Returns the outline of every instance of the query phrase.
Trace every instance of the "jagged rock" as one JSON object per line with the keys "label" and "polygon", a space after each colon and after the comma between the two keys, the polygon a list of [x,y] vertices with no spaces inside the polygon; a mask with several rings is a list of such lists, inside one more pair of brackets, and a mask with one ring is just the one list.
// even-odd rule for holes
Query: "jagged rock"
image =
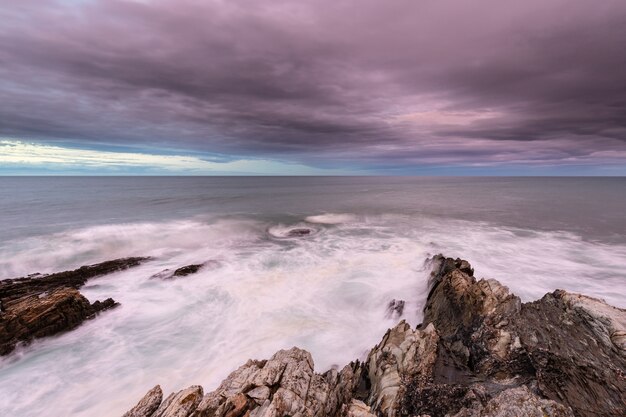
{"label": "jagged rock", "polygon": [[537,381],[539,395],[571,407],[576,416],[626,416],[626,358],[623,347],[626,324],[626,310],[607,305],[604,301],[559,290],[545,296],[540,300],[523,304],[503,286],[494,280],[477,280],[460,270],[457,261],[439,256],[435,260],[430,291],[426,305],[424,322],[434,324],[442,339],[436,375],[442,379],[444,373],[452,374],[457,381],[462,374],[498,381],[514,377],[520,385]]}
{"label": "jagged rock", "polygon": [[150,417],[189,417],[195,410],[202,399],[203,393],[202,387],[195,385],[177,392],[170,394],[160,405],[156,411]]}
{"label": "jagged rock", "polygon": [[626,311],[608,305],[602,301],[588,297],[557,290],[553,293],[547,294],[540,300],[522,305],[522,313],[509,327],[512,334],[518,335],[521,344],[528,353],[532,365],[535,369],[539,388],[542,394],[549,398],[570,405],[577,415],[626,416],[626,356],[623,343],[624,327],[626,320]]}
{"label": "jagged rock", "polygon": [[520,298],[509,293],[508,289],[495,280],[478,280],[459,269],[468,261],[456,260],[439,255],[434,257],[434,267],[430,282],[430,289],[424,313],[424,324],[433,323],[442,338],[442,345],[455,356],[462,368],[469,367],[473,373],[505,375],[511,377],[528,369],[528,363],[523,360],[519,363],[508,363],[515,359],[508,348],[516,341],[506,326],[512,316],[519,314],[521,307]]}
{"label": "jagged rock", "polygon": [[5,355],[13,351],[18,343],[28,343],[34,339],[52,335],[75,328],[86,319],[94,317],[98,312],[115,307],[119,304],[110,298],[90,304],[88,300],[77,291],[89,279],[136,266],[150,258],[136,258],[119,259],[82,267],[78,269],[48,275],[32,274],[27,277],[0,281],[0,355]]}
{"label": "jagged rock", "polygon": [[94,317],[98,312],[118,305],[111,299],[91,304],[79,291],[72,288],[61,288],[48,293],[21,297],[6,304],[6,309],[0,316],[0,355],[9,354],[19,342],[26,343],[38,338],[52,335],[75,328],[85,320]]}
{"label": "jagged rock", "polygon": [[125,413],[123,417],[151,417],[154,412],[158,409],[162,401],[163,395],[161,387],[157,385],[145,394],[146,395],[140,400],[138,404],[129,411]]}
{"label": "jagged rock", "polygon": [[398,415],[401,401],[405,394],[407,380],[418,380],[422,383],[426,383],[432,376],[432,371],[436,357],[437,347],[439,337],[433,326],[427,326],[423,331],[417,330],[413,331],[406,322],[402,321],[395,327],[387,332],[380,343],[370,352],[367,362],[369,380],[371,384],[371,391],[368,403],[377,411],[386,416],[393,416]]}
{"label": "jagged rock", "polygon": [[[281,350],[266,361],[257,361],[251,360],[228,376],[217,389],[196,402],[196,397],[184,403],[179,398],[192,392],[201,392],[200,387],[192,387],[182,391],[171,401],[169,396],[154,414],[145,417],[187,416],[200,417],[238,417],[242,416],[257,417],[300,416],[338,416],[343,414],[352,397],[352,393],[359,381],[359,374],[354,371],[361,369],[358,363],[349,365],[339,372],[332,370],[320,375],[314,373],[313,362],[310,353],[297,348]],[[135,408],[152,396],[148,394]]]}

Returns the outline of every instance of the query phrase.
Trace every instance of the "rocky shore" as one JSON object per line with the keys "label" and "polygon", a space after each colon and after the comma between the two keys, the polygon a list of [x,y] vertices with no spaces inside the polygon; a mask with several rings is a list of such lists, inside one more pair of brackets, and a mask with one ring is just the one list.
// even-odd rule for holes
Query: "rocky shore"
{"label": "rocky shore", "polygon": [[92,318],[100,312],[119,305],[111,298],[101,301],[89,302],[78,290],[90,279],[137,266],[148,259],[135,257],[113,260],[94,265],[84,266],[79,269],[46,275],[35,274],[22,278],[0,280],[0,355],[5,355],[13,351],[18,343],[26,344],[37,338],[49,336],[73,329],[86,320]]}
{"label": "rocky shore", "polygon": [[[437,256],[430,260],[432,271],[423,323],[412,329],[404,320],[388,331],[363,361],[356,360],[340,370],[330,370],[322,374],[315,373],[311,354],[296,347],[278,352],[266,360],[250,360],[226,378],[216,390],[206,393],[201,386],[194,385],[165,397],[157,384],[123,417],[249,417],[310,416],[385,417],[408,416],[500,417],[511,416],[626,416],[626,310],[613,307],[598,299],[558,290],[534,302],[524,303],[496,280],[475,279],[471,265],[466,261]],[[389,307],[390,315],[405,307],[401,300],[393,300]]]}

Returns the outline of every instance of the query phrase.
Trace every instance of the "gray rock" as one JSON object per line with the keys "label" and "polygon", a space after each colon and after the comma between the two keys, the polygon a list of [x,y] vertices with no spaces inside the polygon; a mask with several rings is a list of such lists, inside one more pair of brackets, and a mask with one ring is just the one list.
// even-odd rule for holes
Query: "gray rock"
{"label": "gray rock", "polygon": [[371,412],[371,408],[361,401],[353,399],[348,408],[347,413],[347,417],[376,417],[376,415]]}
{"label": "gray rock", "polygon": [[192,386],[178,392],[170,394],[161,404],[158,408],[150,417],[189,417],[196,409],[202,399],[203,393],[202,387],[195,385],[197,386]]}
{"label": "gray rock", "polygon": [[437,346],[439,338],[433,326],[427,326],[423,331],[411,329],[404,320],[395,327],[387,332],[380,343],[369,354],[367,363],[369,380],[371,384],[371,389],[368,403],[382,415],[390,417],[398,415],[402,399],[406,389],[405,383],[408,379],[427,381],[431,376],[437,353]]}
{"label": "gray rock", "polygon": [[146,395],[140,400],[138,404],[129,411],[125,413],[123,417],[151,417],[153,413],[157,410],[162,401],[163,395],[160,385],[156,385],[156,386],[146,393]]}
{"label": "gray rock", "polygon": [[[576,416],[626,416],[626,358],[624,354],[624,339],[626,324],[626,310],[607,305],[604,301],[559,290],[546,295],[540,300],[523,304],[503,286],[494,280],[478,280],[460,270],[458,261],[437,256],[434,260],[431,288],[425,308],[425,323],[432,323],[441,335],[440,352],[435,379],[443,380],[446,375],[453,375],[452,381],[469,386],[475,378],[495,382],[507,379],[517,379],[519,385],[537,382],[539,395],[558,402],[572,409]],[[495,395],[498,391],[491,386],[487,391],[487,395]]]}

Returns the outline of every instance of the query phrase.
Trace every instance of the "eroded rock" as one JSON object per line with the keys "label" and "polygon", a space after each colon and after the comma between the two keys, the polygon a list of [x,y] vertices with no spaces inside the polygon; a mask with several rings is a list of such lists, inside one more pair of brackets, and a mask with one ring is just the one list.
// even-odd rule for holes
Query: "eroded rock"
{"label": "eroded rock", "polygon": [[[278,352],[268,360],[262,361],[251,360],[235,371],[214,391],[209,393],[196,402],[196,395],[182,406],[181,393],[201,392],[200,387],[192,387],[179,393],[171,401],[166,399],[154,413],[144,417],[186,416],[203,417],[237,417],[242,416],[259,417],[298,416],[344,416],[352,399],[352,394],[359,380],[359,364],[350,364],[339,372],[332,370],[322,374],[315,374],[311,356],[307,351],[296,348]],[[137,408],[152,396],[147,394],[133,410]],[[168,414],[163,414],[166,409]]]}
{"label": "eroded rock", "polygon": [[18,343],[29,343],[34,339],[52,335],[75,328],[85,320],[94,317],[97,313],[120,305],[111,298],[91,304],[77,289],[82,286],[90,279],[136,266],[150,258],[125,258],[82,267],[72,271],[67,271],[48,275],[32,274],[28,277],[4,280],[0,282],[0,356],[12,352]]}
{"label": "eroded rock", "polygon": [[398,415],[400,404],[406,392],[406,381],[412,380],[419,381],[419,385],[426,384],[432,377],[432,371],[436,357],[439,337],[433,326],[428,326],[423,330],[412,330],[406,322],[402,321],[395,327],[387,332],[380,343],[370,353],[367,361],[368,375],[371,387],[368,403],[377,411],[386,416],[393,416]]}
{"label": "eroded rock", "polygon": [[132,257],[103,262],[98,264],[83,266],[75,270],[56,273],[47,275],[33,274],[27,277],[11,279],[7,279],[0,281],[0,299],[4,304],[10,301],[24,296],[39,294],[61,288],[72,288],[79,289],[90,279],[133,267],[137,266],[151,258],[144,257]]}
{"label": "eroded rock", "polygon": [[196,409],[202,399],[203,393],[202,387],[195,385],[178,392],[170,394],[150,417],[189,417]]}
{"label": "eroded rock", "polygon": [[161,387],[157,385],[149,391],[146,394],[139,402],[136,406],[123,415],[123,417],[150,417],[159,407],[162,401],[163,395]]}
{"label": "eroded rock", "polygon": [[430,291],[426,306],[424,322],[433,324],[442,338],[436,376],[443,380],[447,372],[457,380],[463,380],[463,374],[481,378],[494,383],[514,379],[520,385],[537,384],[539,394],[572,409],[576,416],[626,416],[626,359],[623,348],[626,311],[607,305],[604,301],[560,290],[547,294],[540,300],[523,304],[503,286],[494,280],[477,280],[459,269],[458,261],[438,256],[435,261]]}
{"label": "eroded rock", "polygon": [[60,288],[47,293],[22,297],[5,304],[5,310],[0,316],[0,354],[4,355],[10,353],[18,343],[28,343],[34,339],[49,336],[75,328],[84,321],[93,317],[101,311],[114,307],[118,304],[111,299],[92,304],[74,288]]}

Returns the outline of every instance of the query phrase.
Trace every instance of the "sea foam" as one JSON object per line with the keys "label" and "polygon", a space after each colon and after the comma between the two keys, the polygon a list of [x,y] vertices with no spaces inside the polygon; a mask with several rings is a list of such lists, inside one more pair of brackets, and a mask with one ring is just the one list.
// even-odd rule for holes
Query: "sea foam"
{"label": "sea foam", "polygon": [[[403,318],[414,326],[421,321],[429,272],[423,261],[437,252],[470,260],[478,277],[497,278],[527,302],[557,288],[587,293],[623,307],[626,285],[620,260],[626,259],[626,247],[585,241],[572,233],[542,232],[496,226],[488,223],[447,220],[443,227],[440,219],[389,214],[364,217],[332,217],[312,223],[320,215],[304,216],[291,222],[270,222],[250,217],[191,219],[168,222],[115,224],[77,229],[18,241],[0,248],[0,276],[6,278],[38,272],[51,272],[125,256],[152,256],[156,259],[138,267],[91,280],[81,291],[91,300],[113,297],[122,307],[105,313],[71,332],[38,341],[0,360],[0,415],[65,415],[97,417],[123,414],[146,390],[159,382],[167,393],[196,383],[213,390],[225,376],[250,358],[267,358],[278,349],[298,346],[312,352],[318,372],[364,357],[394,320],[387,317],[384,310],[392,298],[406,301]],[[219,268],[207,268],[187,277],[165,281],[148,278],[163,270],[212,260],[219,261]],[[314,225],[316,232],[301,238],[281,239],[290,229]]]}

